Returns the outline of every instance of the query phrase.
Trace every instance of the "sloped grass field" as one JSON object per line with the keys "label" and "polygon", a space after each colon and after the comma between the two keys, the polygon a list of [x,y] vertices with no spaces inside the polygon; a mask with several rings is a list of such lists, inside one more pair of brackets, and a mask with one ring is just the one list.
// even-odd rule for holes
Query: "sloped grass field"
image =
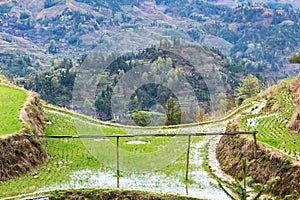
{"label": "sloped grass field", "polygon": [[23,124],[19,117],[20,110],[21,110],[28,96],[28,94],[24,91],[20,89],[0,84],[0,136],[14,133],[18,131],[22,128],[23,128]]}
{"label": "sloped grass field", "polygon": [[[73,172],[84,170],[97,170],[106,168],[110,165],[112,172],[116,170],[116,138],[104,139],[59,139],[47,138],[45,142],[45,146],[49,157],[44,165],[38,167],[35,171],[22,175],[15,180],[9,180],[0,184],[0,198],[44,190],[60,184],[67,184],[72,183],[71,176]],[[120,162],[121,177],[123,168],[134,166],[138,169],[148,169],[157,165],[156,167],[161,167],[160,171],[167,176],[176,176],[181,181],[183,181],[186,161],[186,153],[187,137],[173,138],[159,138],[142,137],[140,138],[120,138]],[[91,135],[116,134],[149,133],[149,130],[138,129],[138,131],[130,130],[125,130],[118,127],[106,126],[89,121],[83,118],[70,113],[64,113],[48,108],[44,108],[48,118],[48,123],[45,135],[73,135],[84,134]],[[179,152],[177,159],[173,163],[166,166],[160,166],[161,161],[155,153],[171,145],[173,151],[174,144],[183,147],[184,151]],[[144,154],[148,154],[153,153],[152,160],[153,166],[149,166],[149,161]],[[86,176],[81,178],[78,184],[82,185],[89,180]],[[193,137],[192,142],[202,141],[202,137]],[[197,167],[192,163],[189,170]],[[126,160],[129,166],[126,166]],[[158,129],[153,132],[158,132]],[[169,132],[172,130],[166,130]]]}
{"label": "sloped grass field", "polygon": [[[300,160],[300,135],[295,133],[287,128],[288,121],[291,117],[295,108],[292,98],[292,94],[284,87],[278,88],[277,86],[271,88],[274,95],[270,98],[270,96],[266,107],[265,112],[255,115],[248,115],[242,119],[242,124],[245,130],[257,130],[258,132],[257,139],[262,142],[276,148],[277,150],[290,156],[295,159]],[[277,105],[272,104],[276,102]]]}

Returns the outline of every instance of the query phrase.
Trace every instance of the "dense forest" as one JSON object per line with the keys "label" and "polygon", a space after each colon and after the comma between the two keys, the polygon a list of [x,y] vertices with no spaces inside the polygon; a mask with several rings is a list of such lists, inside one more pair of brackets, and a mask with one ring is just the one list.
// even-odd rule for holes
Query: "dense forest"
{"label": "dense forest", "polygon": [[[122,104],[124,98],[122,95],[130,94],[129,112],[140,111],[155,111],[163,113],[167,110],[167,105],[170,97],[177,98],[173,91],[177,91],[177,95],[186,97],[182,101],[188,105],[192,99],[185,95],[185,91],[188,86],[192,87],[196,100],[204,112],[209,112],[212,105],[210,92],[204,78],[209,79],[215,79],[217,75],[222,75],[221,80],[225,89],[223,92],[224,97],[235,95],[235,88],[239,85],[241,78],[247,74],[245,69],[240,65],[234,63],[228,59],[217,49],[209,49],[198,46],[188,46],[177,44],[170,40],[164,40],[156,46],[154,45],[136,54],[125,55],[111,59],[113,60],[98,77],[87,77],[86,82],[91,84],[93,79],[97,80],[97,94],[92,99],[87,94],[82,100],[83,104],[76,108],[84,112],[85,108],[94,102],[93,111],[101,114],[101,120],[112,119],[112,97],[113,93],[122,94],[118,99],[118,104]],[[53,104],[70,108],[72,103],[72,92],[76,75],[80,69],[81,60],[75,60],[67,59],[59,60],[55,59],[50,69],[46,71],[33,73],[27,76],[24,84],[25,88],[38,92],[42,98]],[[191,63],[183,57],[173,53],[176,48],[187,49],[194,49],[198,51],[202,57],[213,57],[212,63],[196,66]],[[130,71],[136,75],[130,79],[141,78],[138,89],[135,83],[131,83],[129,79],[125,85],[118,85],[119,80]],[[199,73],[203,66],[208,73]],[[167,43],[171,46],[166,49],[161,47]],[[138,67],[144,67],[146,71],[140,72]],[[159,103],[159,107],[152,108]],[[191,119],[194,121],[199,119]],[[220,102],[213,102],[215,104]]]}

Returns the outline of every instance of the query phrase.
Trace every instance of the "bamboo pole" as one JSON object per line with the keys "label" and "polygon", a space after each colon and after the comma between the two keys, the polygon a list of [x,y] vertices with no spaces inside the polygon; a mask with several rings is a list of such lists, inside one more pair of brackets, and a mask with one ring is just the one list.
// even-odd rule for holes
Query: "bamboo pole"
{"label": "bamboo pole", "polygon": [[254,150],[253,148],[254,155],[254,158],[258,157],[257,156],[257,141],[256,137],[257,131],[256,131],[254,132],[253,133],[254,142],[253,146]]}
{"label": "bamboo pole", "polygon": [[189,161],[190,147],[191,137],[189,134],[188,139],[188,143],[187,152],[186,167],[186,178],[185,176],[186,181],[188,181],[188,177],[189,167]]}
{"label": "bamboo pole", "polygon": [[117,163],[117,174],[116,172],[117,180],[117,188],[119,188],[119,178],[120,174],[119,165],[119,137],[116,137],[116,149]]}

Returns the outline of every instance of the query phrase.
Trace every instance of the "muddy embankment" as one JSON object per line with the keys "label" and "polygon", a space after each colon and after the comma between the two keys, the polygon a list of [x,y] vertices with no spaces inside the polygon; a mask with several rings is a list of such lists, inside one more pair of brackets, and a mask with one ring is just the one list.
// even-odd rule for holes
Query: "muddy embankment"
{"label": "muddy embankment", "polygon": [[17,133],[0,137],[0,181],[5,181],[16,177],[20,174],[33,170],[36,166],[46,162],[47,154],[43,145],[44,140],[36,137],[29,137],[25,134],[43,134],[45,127],[45,123],[46,117],[44,113],[39,99],[37,95],[33,93],[29,93],[29,96],[22,109],[19,116],[24,124],[24,128]]}
{"label": "muddy embankment", "polygon": [[[257,151],[257,156],[254,163],[249,166],[248,176],[251,176],[254,180],[256,182],[264,184],[270,179],[277,176],[280,176],[280,180],[273,184],[269,192],[280,199],[282,199],[285,197],[288,199],[300,199],[300,162],[295,161],[285,157],[279,153],[274,151],[262,144],[258,142]],[[223,136],[220,141],[217,147],[216,151],[218,160],[223,171],[228,174],[235,177],[242,178],[241,161],[242,158],[245,157],[249,160],[254,160],[253,147],[253,139],[243,136]]]}
{"label": "muddy embankment", "polygon": [[46,193],[42,193],[39,195],[46,195],[48,196],[50,200],[56,200],[75,199],[82,200],[80,199],[100,200],[98,199],[105,200],[109,200],[113,199],[118,200],[202,200],[198,198],[197,198],[182,196],[169,194],[165,194],[150,192],[142,191],[126,190],[112,189],[108,190],[104,189],[98,189],[92,188],[94,189],[88,189],[60,190],[62,191],[57,190],[50,192]]}

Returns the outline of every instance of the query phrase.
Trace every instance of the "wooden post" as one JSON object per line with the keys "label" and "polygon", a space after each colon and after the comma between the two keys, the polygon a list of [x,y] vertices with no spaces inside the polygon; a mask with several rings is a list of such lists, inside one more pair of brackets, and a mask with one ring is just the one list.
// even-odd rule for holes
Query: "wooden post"
{"label": "wooden post", "polygon": [[257,156],[257,141],[256,136],[257,132],[254,132],[253,135],[254,141],[253,148],[254,154],[254,158],[258,157]]}
{"label": "wooden post", "polygon": [[119,137],[116,137],[117,141],[116,147],[117,149],[116,148],[117,156],[117,174],[116,172],[117,180],[117,188],[119,188],[119,178],[120,174],[119,167]]}
{"label": "wooden post", "polygon": [[189,194],[189,189],[187,181],[185,184],[186,184],[186,196],[190,195]]}
{"label": "wooden post", "polygon": [[188,181],[188,177],[189,165],[189,161],[190,147],[191,136],[188,136],[188,143],[187,152],[186,167],[186,178],[185,176],[186,181]]}

